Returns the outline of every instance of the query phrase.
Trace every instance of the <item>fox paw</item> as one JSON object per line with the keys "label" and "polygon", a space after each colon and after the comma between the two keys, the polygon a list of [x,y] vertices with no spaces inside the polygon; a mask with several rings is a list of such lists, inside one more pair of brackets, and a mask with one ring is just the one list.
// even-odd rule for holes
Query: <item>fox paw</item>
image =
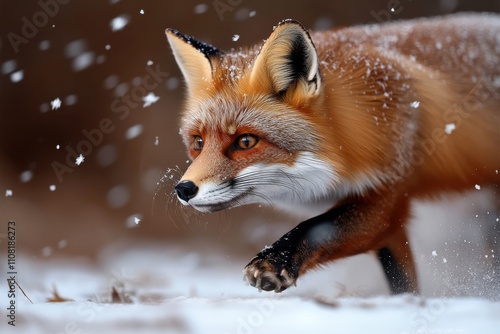
{"label": "fox paw", "polygon": [[282,265],[279,265],[280,261],[276,261],[271,258],[261,258],[260,253],[244,268],[244,279],[247,283],[260,290],[280,292],[283,291],[292,285],[295,285],[296,279],[295,275],[291,274],[291,271],[286,268]]}

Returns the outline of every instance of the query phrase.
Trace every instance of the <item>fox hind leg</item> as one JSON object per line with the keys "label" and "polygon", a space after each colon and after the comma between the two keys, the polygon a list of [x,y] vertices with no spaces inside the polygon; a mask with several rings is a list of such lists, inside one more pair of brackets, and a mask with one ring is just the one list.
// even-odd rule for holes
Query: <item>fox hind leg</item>
{"label": "fox hind leg", "polygon": [[415,268],[411,251],[408,244],[403,243],[399,245],[393,244],[393,245],[381,248],[377,251],[377,255],[387,279],[389,283],[389,287],[392,294],[411,293],[418,293],[418,286]]}
{"label": "fox hind leg", "polygon": [[389,287],[392,294],[411,293],[418,293],[418,286],[416,270],[412,253],[408,238],[405,224],[409,217],[409,202],[405,201],[397,206],[396,212],[393,215],[391,224],[395,230],[382,244],[383,246],[377,250],[377,255],[389,284]]}

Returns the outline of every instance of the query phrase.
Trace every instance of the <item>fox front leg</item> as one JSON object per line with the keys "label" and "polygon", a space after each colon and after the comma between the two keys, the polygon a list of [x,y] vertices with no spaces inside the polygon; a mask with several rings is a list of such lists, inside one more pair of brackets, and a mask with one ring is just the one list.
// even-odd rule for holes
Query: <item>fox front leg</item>
{"label": "fox front leg", "polygon": [[335,234],[335,226],[332,222],[332,213],[328,212],[317,217],[311,219],[300,224],[271,245],[264,248],[244,269],[245,279],[250,285],[262,290],[280,292],[293,285],[298,277],[304,270],[306,263],[312,261],[313,254],[323,247],[331,242]]}
{"label": "fox front leg", "polygon": [[387,198],[382,199],[356,200],[347,202],[323,214],[303,222],[286,234],[273,244],[260,252],[244,269],[245,280],[251,285],[261,290],[280,292],[295,284],[298,277],[310,269],[333,260],[373,250],[377,250],[389,283],[391,293],[416,292],[417,286],[416,277],[404,227],[407,216],[407,210],[400,209],[408,206],[407,201]]}

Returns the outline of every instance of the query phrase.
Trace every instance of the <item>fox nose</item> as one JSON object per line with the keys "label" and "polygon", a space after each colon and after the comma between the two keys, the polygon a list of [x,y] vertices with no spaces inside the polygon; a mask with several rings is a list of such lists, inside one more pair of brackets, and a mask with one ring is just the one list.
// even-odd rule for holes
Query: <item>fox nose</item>
{"label": "fox nose", "polygon": [[175,190],[178,197],[182,200],[186,202],[187,202],[194,197],[195,197],[198,191],[198,188],[193,181],[185,180],[180,182],[175,186]]}

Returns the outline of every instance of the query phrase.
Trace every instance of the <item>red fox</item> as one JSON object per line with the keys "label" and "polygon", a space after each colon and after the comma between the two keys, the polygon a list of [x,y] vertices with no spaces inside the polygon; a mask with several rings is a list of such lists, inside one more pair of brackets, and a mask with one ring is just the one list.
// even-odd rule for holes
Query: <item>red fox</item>
{"label": "red fox", "polygon": [[392,293],[418,292],[417,277],[406,230],[411,200],[433,197],[447,191],[457,192],[491,185],[498,199],[500,191],[500,16],[493,14],[459,14],[449,16],[353,27],[310,33],[297,21],[285,20],[279,23],[262,45],[225,52],[172,29],[166,29],[166,35],[187,86],[187,100],[181,120],[180,132],[192,163],[174,189],[180,202],[202,212],[212,212],[251,203],[266,203],[304,215],[320,214],[306,220],[257,255],[244,269],[245,281],[260,290],[280,292],[295,284],[298,277],[311,269],[333,260],[374,250],[383,266]]}

